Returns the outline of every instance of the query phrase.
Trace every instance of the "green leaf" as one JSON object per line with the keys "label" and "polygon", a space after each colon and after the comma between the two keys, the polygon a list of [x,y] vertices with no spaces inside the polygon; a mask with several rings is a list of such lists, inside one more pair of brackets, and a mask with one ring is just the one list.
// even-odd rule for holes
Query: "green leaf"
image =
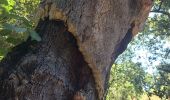
{"label": "green leaf", "polygon": [[0,4],[3,4],[8,5],[8,4],[7,0],[0,0]]}
{"label": "green leaf", "polygon": [[8,30],[13,31],[14,29],[14,25],[8,24],[6,23],[1,25],[3,26],[2,29],[4,30]]}
{"label": "green leaf", "polygon": [[4,59],[3,58],[3,56],[0,56],[0,60]]}
{"label": "green leaf", "polygon": [[27,31],[27,29],[25,28],[16,27],[16,26],[9,24],[6,23],[2,26],[5,26],[1,29],[11,30],[9,31],[15,31],[17,33],[22,33]]}
{"label": "green leaf", "polygon": [[11,6],[1,5],[2,9],[3,8],[8,12],[13,8]]}
{"label": "green leaf", "polygon": [[32,28],[32,24],[30,20],[29,20],[25,17],[15,14],[10,14],[12,13],[8,14],[10,13],[2,13],[4,14],[0,14],[0,18],[4,18],[5,17],[18,20],[22,20],[24,25],[26,25],[26,27]]}
{"label": "green leaf", "polygon": [[6,0],[8,1],[8,5],[13,6],[15,5],[15,1],[13,0]]}
{"label": "green leaf", "polygon": [[32,27],[31,22],[25,17],[20,16],[16,14],[7,14],[6,16],[10,17],[8,18],[13,18],[18,20],[22,20],[27,27]]}
{"label": "green leaf", "polygon": [[15,1],[13,0],[2,0],[0,1],[0,5],[1,11],[3,8],[6,12],[10,12],[10,10],[12,10],[15,4]]}
{"label": "green leaf", "polygon": [[32,40],[41,41],[41,38],[38,33],[33,30],[29,30],[29,33],[32,39]]}
{"label": "green leaf", "polygon": [[24,28],[15,27],[15,32],[20,33],[28,31],[26,30],[28,29]]}

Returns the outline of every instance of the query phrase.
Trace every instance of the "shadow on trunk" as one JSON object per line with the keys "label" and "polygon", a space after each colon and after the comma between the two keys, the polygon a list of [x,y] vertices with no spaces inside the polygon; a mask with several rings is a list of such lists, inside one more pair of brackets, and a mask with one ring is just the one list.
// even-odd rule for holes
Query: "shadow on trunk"
{"label": "shadow on trunk", "polygon": [[45,20],[41,20],[38,25],[36,29],[37,33],[43,38],[41,42],[32,41],[29,37],[27,41],[22,43],[17,46],[1,61],[0,66],[0,100],[9,100],[13,99],[20,100],[72,100],[70,99],[77,100],[94,100],[98,97],[95,89],[95,85],[93,76],[88,66],[78,48],[76,41],[72,35],[67,30],[67,28],[62,21],[56,20],[50,20],[49,21],[47,17]]}

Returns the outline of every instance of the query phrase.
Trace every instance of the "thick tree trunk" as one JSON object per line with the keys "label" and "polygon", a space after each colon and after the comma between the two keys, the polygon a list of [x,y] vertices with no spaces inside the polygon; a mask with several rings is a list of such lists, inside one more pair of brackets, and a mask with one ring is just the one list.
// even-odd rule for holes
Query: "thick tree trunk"
{"label": "thick tree trunk", "polygon": [[127,45],[131,40],[132,38],[140,29],[147,17],[152,4],[152,0],[87,0],[43,0],[40,4],[39,10],[37,13],[38,17],[41,17],[37,26],[36,30],[42,38],[42,42],[31,41],[30,38],[25,42],[17,46],[4,58],[0,64],[0,100],[16,99],[23,100],[100,100],[104,99],[104,94],[106,93],[108,78],[111,66],[115,59],[126,49]]}

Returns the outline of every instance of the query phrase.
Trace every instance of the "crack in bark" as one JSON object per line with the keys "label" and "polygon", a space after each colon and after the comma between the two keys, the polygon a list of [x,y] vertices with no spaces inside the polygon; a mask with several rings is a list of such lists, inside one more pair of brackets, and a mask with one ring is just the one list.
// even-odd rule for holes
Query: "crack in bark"
{"label": "crack in bark", "polygon": [[112,57],[113,61],[115,61],[117,57],[121,54],[126,50],[128,45],[132,39],[133,37],[133,33],[132,33],[134,26],[134,24],[132,23],[130,28],[128,30],[125,36],[120,42],[121,43],[118,43],[115,49]]}

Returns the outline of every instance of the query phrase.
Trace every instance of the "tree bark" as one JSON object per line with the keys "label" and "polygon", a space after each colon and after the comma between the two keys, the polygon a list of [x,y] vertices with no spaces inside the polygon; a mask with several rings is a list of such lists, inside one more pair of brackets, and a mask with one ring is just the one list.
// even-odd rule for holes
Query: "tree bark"
{"label": "tree bark", "polygon": [[38,32],[42,39],[41,42],[32,41],[29,37],[27,41],[17,46],[0,62],[0,99],[3,100],[13,99],[20,100],[103,100],[106,93],[110,69],[112,64],[115,60],[127,47],[132,38],[141,28],[148,15],[152,5],[152,0],[87,0],[43,0],[40,4],[39,9],[37,12],[37,18],[41,18],[35,30]]}

